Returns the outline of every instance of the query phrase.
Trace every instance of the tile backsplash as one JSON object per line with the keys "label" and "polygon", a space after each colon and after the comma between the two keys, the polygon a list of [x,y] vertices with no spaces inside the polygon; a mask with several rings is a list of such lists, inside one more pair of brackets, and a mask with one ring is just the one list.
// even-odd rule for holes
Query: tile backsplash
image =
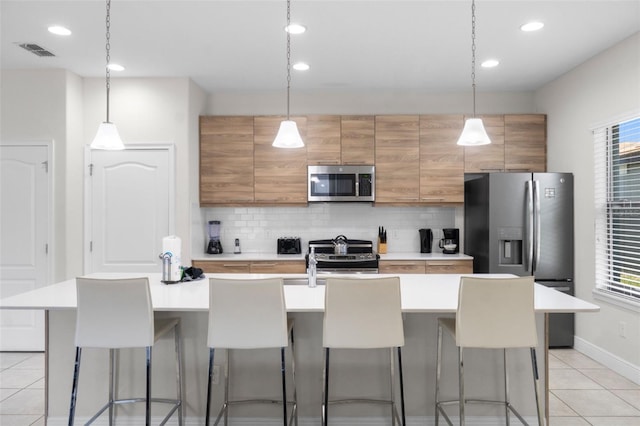
{"label": "tile backsplash", "polygon": [[192,249],[193,257],[198,257],[205,253],[205,245],[208,240],[206,225],[209,220],[221,220],[221,241],[224,251],[232,254],[235,238],[239,239],[243,253],[259,252],[275,253],[277,238],[284,236],[301,237],[303,252],[306,251],[308,240],[332,238],[342,234],[351,239],[367,239],[376,241],[378,226],[384,226],[387,231],[388,252],[419,252],[419,239],[418,228],[431,228],[434,233],[434,247],[437,247],[437,241],[442,235],[442,228],[462,228],[463,207],[375,207],[367,203],[313,203],[306,207],[250,207],[196,208],[192,209]]}

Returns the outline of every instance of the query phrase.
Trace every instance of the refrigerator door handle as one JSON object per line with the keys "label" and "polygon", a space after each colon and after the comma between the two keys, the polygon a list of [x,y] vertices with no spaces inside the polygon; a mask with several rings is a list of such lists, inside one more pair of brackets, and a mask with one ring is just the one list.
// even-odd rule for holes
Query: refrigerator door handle
{"label": "refrigerator door handle", "polygon": [[533,222],[534,218],[533,191],[533,181],[529,180],[526,183],[526,214],[525,221],[526,239],[527,237],[526,243],[527,249],[525,270],[529,272],[533,273],[533,264],[534,242],[534,233]]}
{"label": "refrigerator door handle", "polygon": [[540,197],[540,181],[534,179],[533,183],[534,193],[535,219],[534,217],[535,241],[535,253],[534,262],[532,268],[532,273],[535,273],[540,261],[541,234],[541,220]]}

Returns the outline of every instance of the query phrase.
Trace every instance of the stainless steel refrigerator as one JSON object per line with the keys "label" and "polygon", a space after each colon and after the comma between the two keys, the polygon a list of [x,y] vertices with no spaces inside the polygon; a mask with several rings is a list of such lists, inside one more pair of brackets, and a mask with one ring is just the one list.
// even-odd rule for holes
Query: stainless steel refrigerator
{"label": "stainless steel refrigerator", "polygon": [[[465,175],[465,202],[464,241],[465,253],[474,257],[474,273],[508,273],[520,276],[533,275],[538,283],[574,296],[574,270],[573,175],[569,173],[484,173]],[[574,314],[549,314],[549,347],[572,347],[574,342]]]}

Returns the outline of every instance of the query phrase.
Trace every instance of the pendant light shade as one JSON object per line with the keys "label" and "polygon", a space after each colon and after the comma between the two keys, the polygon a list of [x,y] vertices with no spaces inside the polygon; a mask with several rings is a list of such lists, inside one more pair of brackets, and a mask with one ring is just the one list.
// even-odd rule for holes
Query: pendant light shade
{"label": "pendant light shade", "polygon": [[304,144],[298,130],[297,126],[295,122],[291,120],[285,120],[280,123],[280,127],[272,146],[279,148],[299,148],[304,147]]}
{"label": "pendant light shade", "polygon": [[475,0],[472,0],[472,6],[471,10],[472,24],[472,61],[471,66],[472,70],[471,74],[472,84],[473,108],[473,117],[466,120],[462,133],[457,142],[457,145],[464,146],[476,146],[490,144],[491,142],[487,134],[482,121],[480,118],[476,118],[476,94],[475,71],[475,53],[476,49],[475,38],[475,26],[476,22],[475,9]]}
{"label": "pendant light shade", "polygon": [[476,146],[490,144],[491,142],[485,130],[482,120],[478,118],[470,118],[465,121],[463,131],[458,140],[457,144],[464,146]]}
{"label": "pendant light shade", "polygon": [[125,147],[120,137],[115,124],[108,122],[102,122],[100,125],[93,141],[90,145],[91,149],[112,150],[123,150]]}
{"label": "pendant light shade", "polygon": [[[275,139],[271,146],[278,148],[301,148],[305,146],[298,130],[297,125],[294,121],[290,119],[290,99],[291,63],[290,32],[287,30],[287,115],[286,120],[282,121]],[[287,26],[284,28],[289,28],[290,24],[290,0],[287,0]]]}
{"label": "pendant light shade", "polygon": [[123,150],[125,147],[120,137],[117,129],[115,125],[109,121],[110,79],[110,70],[109,66],[110,62],[110,8],[111,0],[106,0],[106,87],[106,118],[105,122],[101,123],[95,137],[90,146],[91,149],[110,150]]}

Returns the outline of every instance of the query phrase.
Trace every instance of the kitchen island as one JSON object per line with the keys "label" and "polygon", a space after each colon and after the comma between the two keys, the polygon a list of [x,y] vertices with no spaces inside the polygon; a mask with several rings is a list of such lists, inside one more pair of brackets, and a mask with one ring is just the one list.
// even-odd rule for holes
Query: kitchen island
{"label": "kitchen island", "polygon": [[[456,313],[459,274],[401,274],[402,308],[404,313],[406,344],[403,351],[407,413],[410,422],[427,422],[433,415],[436,329],[437,317]],[[206,345],[208,298],[208,279],[169,285],[160,283],[160,274],[91,274],[92,277],[107,278],[149,276],[154,309],[158,316],[180,316],[183,320],[186,425],[202,424],[206,391],[208,349]],[[1,309],[45,309],[47,322],[46,359],[46,397],[48,426],[66,424],[73,365],[76,296],[74,279],[0,300]],[[298,395],[301,424],[319,424],[322,361],[322,314],[324,307],[324,286],[312,288],[298,284],[285,284],[286,309],[295,320]],[[332,360],[334,395],[340,396],[353,389],[384,390],[388,375],[386,362],[388,351],[337,351]],[[235,351],[232,356],[235,366],[234,388],[273,396],[278,393],[277,351],[259,350],[250,352]],[[102,402],[107,393],[107,351],[86,350],[83,356],[83,369],[80,380],[77,415],[78,422],[90,415]],[[536,284],[535,305],[539,339],[539,369],[546,372],[546,314],[554,312],[597,312],[597,306]],[[501,393],[501,358],[496,351],[478,351],[468,357],[469,365],[466,387],[469,395],[494,397]],[[529,419],[535,416],[528,351],[516,351],[511,357],[512,401]],[[171,339],[156,343],[153,384],[155,397],[171,397],[173,386]],[[143,387],[143,350],[123,350],[121,356],[120,386],[123,395],[130,393],[141,394]],[[384,424],[387,411],[356,406],[335,409],[336,417],[342,425],[361,424]],[[243,425],[276,424],[280,412],[274,408],[242,407],[234,412]],[[442,385],[445,395],[456,396],[455,350],[452,344],[445,351],[445,372],[449,380]],[[484,407],[470,412],[470,421],[476,415],[483,424],[501,415],[500,411]],[[273,276],[264,274],[207,274],[211,276],[230,278],[259,278]],[[136,407],[130,411],[120,410],[121,415],[129,417],[133,425],[143,414]],[[285,274],[285,283],[301,282],[305,274]],[[217,385],[213,390],[216,403],[221,399],[222,387]],[[546,374],[541,376],[541,387],[547,388]],[[162,416],[159,406],[153,415]]]}

